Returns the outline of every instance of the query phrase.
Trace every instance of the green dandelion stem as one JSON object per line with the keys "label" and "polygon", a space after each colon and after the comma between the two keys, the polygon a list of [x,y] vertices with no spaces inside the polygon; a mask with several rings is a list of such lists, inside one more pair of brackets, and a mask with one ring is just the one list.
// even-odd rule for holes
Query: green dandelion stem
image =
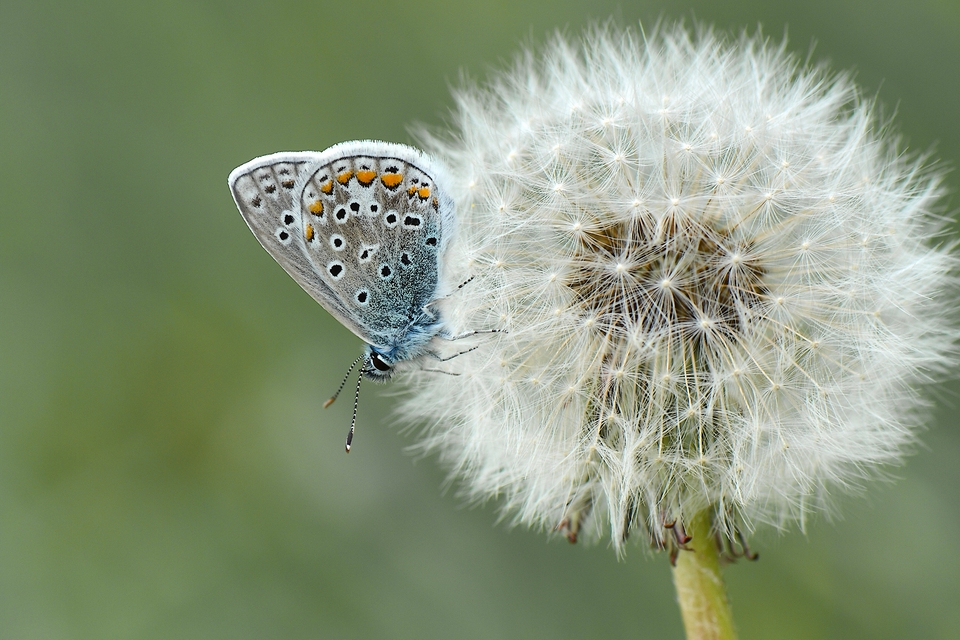
{"label": "green dandelion stem", "polygon": [[686,533],[693,538],[686,546],[688,550],[680,551],[673,573],[674,582],[688,640],[733,640],[737,637],[734,628],[732,614],[720,569],[718,544],[712,530],[712,511],[708,509],[697,514],[687,525]]}

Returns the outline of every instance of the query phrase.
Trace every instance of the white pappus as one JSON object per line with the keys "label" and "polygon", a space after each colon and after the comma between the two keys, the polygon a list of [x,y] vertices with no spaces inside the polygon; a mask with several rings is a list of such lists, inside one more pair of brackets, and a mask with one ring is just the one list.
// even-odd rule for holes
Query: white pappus
{"label": "white pappus", "polygon": [[475,277],[464,293],[441,302],[452,332],[492,326],[506,329],[447,365],[458,377],[413,372],[412,390],[402,409],[412,423],[427,424],[422,450],[436,452],[472,499],[498,498],[517,522],[596,536],[606,529],[618,551],[631,530],[643,530],[656,545],[670,542],[664,527],[712,508],[716,525],[730,540],[762,521],[784,526],[824,506],[833,490],[848,488],[902,457],[923,417],[919,386],[949,363],[957,336],[952,321],[955,260],[939,241],[942,173],[903,153],[872,102],[861,98],[849,76],[810,66],[756,34],[727,39],[708,30],[662,28],[651,34],[609,27],[590,30],[579,40],[558,36],[538,53],[527,53],[487,84],[460,90],[449,134],[423,134],[426,148],[448,166],[459,231],[444,270]]}

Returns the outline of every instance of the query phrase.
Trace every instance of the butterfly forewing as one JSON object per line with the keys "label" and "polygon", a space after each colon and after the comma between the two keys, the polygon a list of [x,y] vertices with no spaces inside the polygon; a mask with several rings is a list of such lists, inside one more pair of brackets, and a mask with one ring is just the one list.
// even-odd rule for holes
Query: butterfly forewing
{"label": "butterfly forewing", "polygon": [[349,318],[346,310],[320,275],[307,255],[302,232],[302,219],[296,194],[301,191],[303,182],[316,165],[317,153],[288,153],[261,157],[239,167],[230,174],[229,184],[238,208],[249,227],[262,245],[297,283],[349,329],[361,337],[364,332],[363,328]]}

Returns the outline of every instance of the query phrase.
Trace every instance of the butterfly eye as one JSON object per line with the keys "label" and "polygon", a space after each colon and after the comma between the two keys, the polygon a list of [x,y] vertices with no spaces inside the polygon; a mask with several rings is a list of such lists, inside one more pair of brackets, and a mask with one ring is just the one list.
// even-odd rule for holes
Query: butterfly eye
{"label": "butterfly eye", "polygon": [[390,370],[390,365],[384,361],[380,355],[376,353],[372,353],[371,360],[375,368],[381,372],[385,372]]}

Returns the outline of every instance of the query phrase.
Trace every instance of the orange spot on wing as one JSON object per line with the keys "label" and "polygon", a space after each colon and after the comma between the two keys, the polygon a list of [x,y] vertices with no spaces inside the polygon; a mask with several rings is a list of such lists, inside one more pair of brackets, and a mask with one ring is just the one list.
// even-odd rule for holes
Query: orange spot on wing
{"label": "orange spot on wing", "polygon": [[317,200],[309,205],[308,209],[313,215],[317,216],[321,216],[323,212],[323,204],[321,200]]}
{"label": "orange spot on wing", "polygon": [[364,186],[369,186],[373,181],[376,177],[376,172],[371,170],[362,170],[356,172],[356,176],[359,183]]}
{"label": "orange spot on wing", "polygon": [[432,205],[435,210],[438,210],[439,206],[439,203],[437,198],[435,196],[432,201]]}
{"label": "orange spot on wing", "polygon": [[354,174],[353,170],[348,170],[338,175],[336,179],[340,184],[345,185],[350,181]]}
{"label": "orange spot on wing", "polygon": [[412,197],[417,191],[417,186],[415,185],[411,185],[407,190],[407,194]]}
{"label": "orange spot on wing", "polygon": [[402,174],[396,173],[389,173],[381,175],[381,181],[386,188],[391,189],[395,189],[402,181]]}
{"label": "orange spot on wing", "polygon": [[426,187],[421,187],[417,192],[418,197],[422,200],[426,200],[430,195],[430,189]]}
{"label": "orange spot on wing", "polygon": [[333,189],[333,181],[329,181],[319,188],[321,192],[328,195],[332,193]]}
{"label": "orange spot on wing", "polygon": [[311,224],[307,224],[305,230],[305,236],[307,241],[311,243],[314,238],[314,230]]}

